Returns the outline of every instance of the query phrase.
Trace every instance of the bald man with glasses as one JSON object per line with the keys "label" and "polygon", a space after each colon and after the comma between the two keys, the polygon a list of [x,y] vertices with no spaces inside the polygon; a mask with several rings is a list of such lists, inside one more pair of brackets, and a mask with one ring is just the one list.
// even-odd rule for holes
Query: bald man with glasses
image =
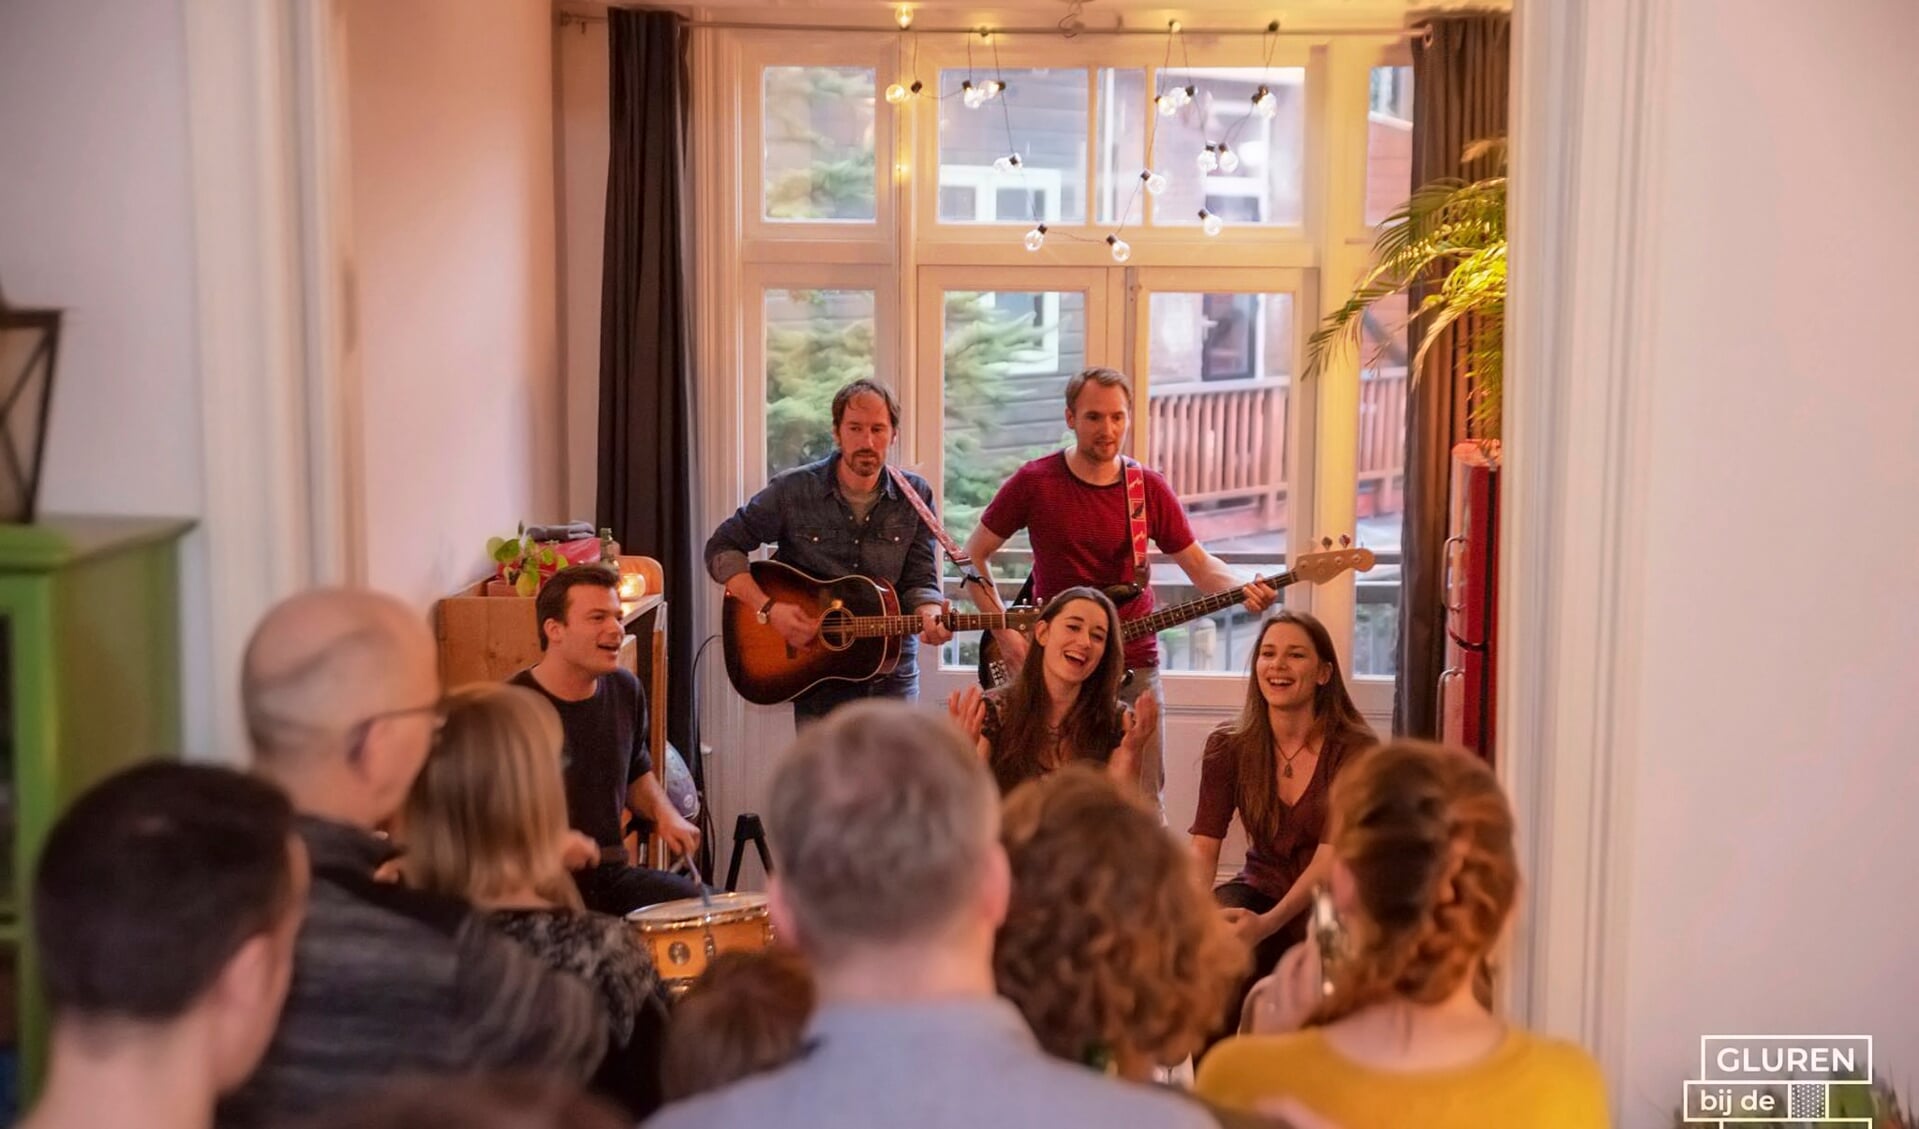
{"label": "bald man with glasses", "polygon": [[308,913],[296,943],[293,983],[274,1039],[253,1079],[220,1109],[220,1126],[275,1125],[363,1095],[396,1074],[461,1075],[512,1067],[587,1078],[602,1057],[607,1023],[593,991],[582,981],[555,971],[492,930],[464,903],[374,880],[375,872],[399,853],[377,831],[400,809],[444,722],[434,641],[423,620],[395,599],[362,590],[322,590],[296,596],[273,608],[256,628],[242,664],[242,700],[257,772],[282,788],[293,803],[313,872]]}

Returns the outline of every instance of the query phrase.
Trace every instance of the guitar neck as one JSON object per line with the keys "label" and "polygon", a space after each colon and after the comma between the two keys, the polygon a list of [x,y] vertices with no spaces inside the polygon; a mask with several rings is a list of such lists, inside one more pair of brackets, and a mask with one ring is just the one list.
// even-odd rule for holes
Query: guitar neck
{"label": "guitar neck", "polygon": [[[1245,598],[1240,588],[1232,588],[1225,591],[1158,610],[1138,619],[1127,621],[1122,626],[1122,638],[1128,642],[1231,607],[1243,602]],[[1296,574],[1289,570],[1273,576],[1256,578],[1255,582],[1281,589],[1294,583],[1299,579]]]}
{"label": "guitar neck", "polygon": [[[919,615],[853,617],[845,622],[844,634],[854,637],[880,637],[918,634],[924,625]],[[947,612],[940,617],[944,626],[953,632],[985,631],[1020,628],[1014,617],[1003,613],[957,613]]]}

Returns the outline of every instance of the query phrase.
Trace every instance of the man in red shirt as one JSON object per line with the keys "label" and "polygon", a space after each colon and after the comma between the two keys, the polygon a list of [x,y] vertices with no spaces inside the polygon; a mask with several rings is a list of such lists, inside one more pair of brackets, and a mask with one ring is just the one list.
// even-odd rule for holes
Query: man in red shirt
{"label": "man in red shirt", "polygon": [[[1150,615],[1156,603],[1147,576],[1136,576],[1121,447],[1131,425],[1132,385],[1128,376],[1108,368],[1089,368],[1071,378],[1066,385],[1066,421],[1076,434],[1076,446],[1026,463],[998,490],[965,547],[986,586],[974,586],[975,600],[990,611],[1003,607],[991,581],[990,556],[1022,528],[1031,531],[1035,603],[1076,584],[1098,587],[1133,582],[1142,592],[1119,609],[1122,622]],[[1161,475],[1142,466],[1148,536],[1160,552],[1172,558],[1198,588],[1209,594],[1243,586],[1246,608],[1258,615],[1275,601],[1278,592],[1268,585],[1248,584],[1196,541],[1177,495]],[[1129,707],[1149,692],[1163,705],[1158,674],[1158,643],[1150,633],[1126,645],[1126,665],[1135,672],[1122,695]],[[1163,710],[1158,729],[1140,753],[1141,786],[1158,801],[1163,781]],[[996,632],[1002,655],[1015,670],[1027,653],[1027,638],[1018,632]]]}

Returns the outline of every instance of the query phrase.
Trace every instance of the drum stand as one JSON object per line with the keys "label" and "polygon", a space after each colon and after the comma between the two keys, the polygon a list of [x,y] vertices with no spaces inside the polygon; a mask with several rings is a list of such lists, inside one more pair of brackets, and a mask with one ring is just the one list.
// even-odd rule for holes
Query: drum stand
{"label": "drum stand", "polygon": [[761,819],[757,813],[743,812],[737,816],[733,836],[731,857],[724,889],[728,892],[735,892],[746,845],[750,841],[754,846],[764,872],[771,876],[773,866]]}

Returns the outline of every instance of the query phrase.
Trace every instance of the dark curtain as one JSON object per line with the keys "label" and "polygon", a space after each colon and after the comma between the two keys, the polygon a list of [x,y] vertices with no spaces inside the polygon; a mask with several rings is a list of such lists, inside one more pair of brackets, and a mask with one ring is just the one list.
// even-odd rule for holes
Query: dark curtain
{"label": "dark curtain", "polygon": [[[1402,591],[1394,733],[1425,738],[1437,736],[1437,678],[1444,667],[1445,623],[1443,584],[1444,544],[1448,536],[1450,451],[1468,436],[1469,395],[1463,342],[1442,339],[1432,348],[1412,387],[1408,407],[1404,489]],[[1461,155],[1471,141],[1506,136],[1510,66],[1510,17],[1503,13],[1477,13],[1430,18],[1427,33],[1413,42],[1414,98],[1412,145],[1413,188],[1441,178],[1477,179],[1499,173],[1497,159],[1491,156],[1466,164]],[[1415,289],[1414,307],[1425,294]]]}
{"label": "dark curtain", "polygon": [[687,32],[684,20],[672,12],[614,9],[609,10],[611,129],[602,284],[597,512],[598,525],[612,529],[624,552],[653,556],[663,565],[669,610],[669,702],[651,704],[667,710],[669,737],[690,759],[694,646],[693,591],[699,577],[693,528],[692,380],[689,363],[690,317],[683,237],[686,227]]}

